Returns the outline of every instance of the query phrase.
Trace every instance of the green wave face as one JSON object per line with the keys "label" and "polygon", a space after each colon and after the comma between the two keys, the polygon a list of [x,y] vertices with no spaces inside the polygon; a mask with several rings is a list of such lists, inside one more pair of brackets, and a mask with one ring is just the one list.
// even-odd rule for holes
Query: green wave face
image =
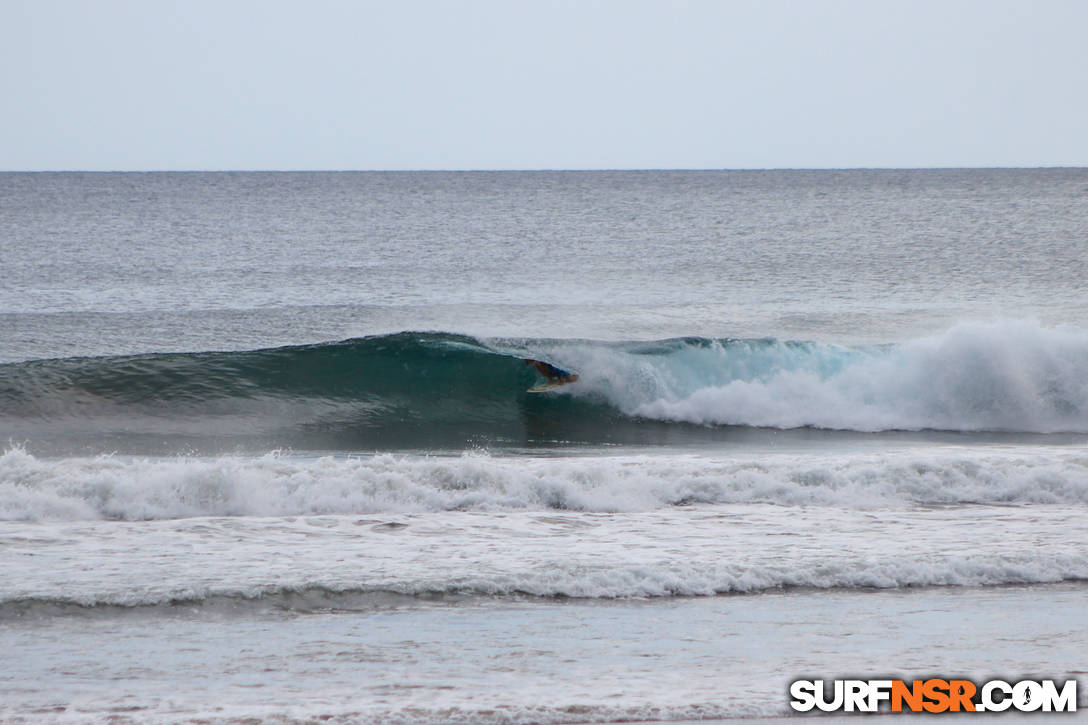
{"label": "green wave face", "polygon": [[599,402],[573,400],[567,396],[532,396],[525,392],[538,378],[516,353],[498,351],[473,338],[451,334],[406,332],[332,343],[238,352],[209,352],[32,361],[0,366],[0,435],[10,439],[109,438],[170,440],[203,448],[245,445],[340,449],[386,449],[490,445],[528,445],[576,440],[588,434],[595,442],[612,436],[587,433],[615,415]]}

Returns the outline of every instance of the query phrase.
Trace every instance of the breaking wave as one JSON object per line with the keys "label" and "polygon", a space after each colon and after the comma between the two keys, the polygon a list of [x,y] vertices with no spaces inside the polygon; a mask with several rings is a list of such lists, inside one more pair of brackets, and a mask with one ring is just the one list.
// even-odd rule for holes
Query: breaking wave
{"label": "breaking wave", "polygon": [[[343,450],[619,442],[635,442],[687,424],[689,428],[723,426],[826,429],[871,432],[895,430],[1034,433],[1088,433],[1088,332],[1075,328],[1053,329],[1026,322],[961,325],[938,336],[883,346],[851,346],[772,339],[721,339],[687,338],[645,342],[523,339],[485,340],[444,333],[402,333],[314,345],[236,352],[205,352],[29,361],[0,365],[0,436],[19,441],[85,437],[208,439],[316,449]],[[536,377],[522,357],[541,358],[580,373],[580,381],[544,395],[526,394]]]}

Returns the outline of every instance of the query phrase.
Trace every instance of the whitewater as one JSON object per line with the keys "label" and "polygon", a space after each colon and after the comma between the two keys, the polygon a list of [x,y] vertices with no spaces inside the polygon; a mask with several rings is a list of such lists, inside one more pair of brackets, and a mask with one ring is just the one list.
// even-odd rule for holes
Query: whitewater
{"label": "whitewater", "polygon": [[941,334],[890,345],[859,347],[773,339],[749,340],[689,340],[632,346],[595,347],[557,343],[549,346],[564,362],[584,371],[582,391],[596,393],[628,415],[689,423],[784,428],[810,427],[859,431],[922,430],[1049,432],[1088,432],[1088,334],[1078,328],[1045,329],[1034,323],[1017,321],[985,324],[960,324]]}
{"label": "whitewater", "polygon": [[[0,721],[20,723],[563,723],[788,718],[787,689],[792,679],[851,677],[1077,678],[1088,693],[1083,650],[1088,572],[1088,195],[1084,169],[919,171],[93,174],[0,174],[0,573]],[[581,376],[545,395],[526,393],[540,379],[524,359],[545,360]]]}
{"label": "whitewater", "polygon": [[982,447],[951,446],[830,454],[763,452],[731,455],[686,454],[543,456],[496,456],[478,452],[442,456],[396,455],[306,457],[274,453],[255,458],[244,456],[154,458],[107,455],[85,458],[38,458],[17,447],[0,455],[0,519],[28,521],[149,520],[212,516],[282,516],[463,511],[501,512],[522,510],[608,512],[637,512],[689,505],[763,503],[790,506],[833,506],[860,510],[954,505],[1081,504],[1088,502],[1088,453],[1080,448],[994,445]]}

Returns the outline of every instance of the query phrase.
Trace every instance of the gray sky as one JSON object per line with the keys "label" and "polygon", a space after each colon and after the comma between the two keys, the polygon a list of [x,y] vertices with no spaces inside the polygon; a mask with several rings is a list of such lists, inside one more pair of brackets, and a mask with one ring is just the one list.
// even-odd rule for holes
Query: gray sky
{"label": "gray sky", "polygon": [[878,167],[1088,165],[1088,0],[825,0],[702,1],[392,0],[385,2],[309,0],[0,0],[0,170],[91,169],[448,169]]}

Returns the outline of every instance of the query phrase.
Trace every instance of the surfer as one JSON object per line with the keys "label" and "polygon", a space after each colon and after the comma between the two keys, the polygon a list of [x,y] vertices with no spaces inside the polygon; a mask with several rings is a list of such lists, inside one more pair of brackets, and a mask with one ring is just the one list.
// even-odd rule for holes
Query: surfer
{"label": "surfer", "polygon": [[549,363],[533,359],[524,359],[525,364],[534,366],[539,373],[548,379],[549,383],[560,385],[574,382],[580,379],[578,375],[557,367]]}

